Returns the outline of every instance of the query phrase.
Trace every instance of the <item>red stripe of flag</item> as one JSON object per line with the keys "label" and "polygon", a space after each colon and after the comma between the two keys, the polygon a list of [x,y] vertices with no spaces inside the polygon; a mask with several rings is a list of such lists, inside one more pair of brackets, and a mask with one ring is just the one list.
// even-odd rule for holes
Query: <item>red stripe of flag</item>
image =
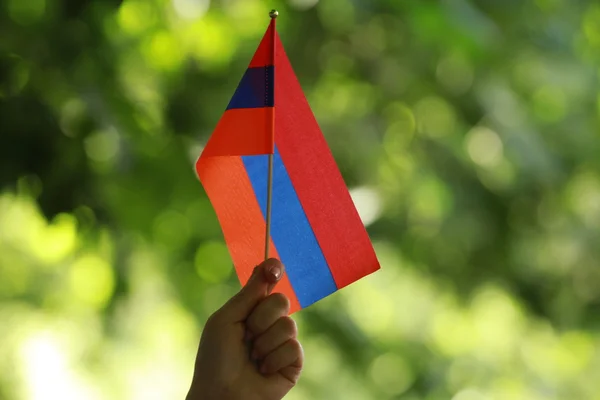
{"label": "red stripe of flag", "polygon": [[263,108],[246,108],[232,109],[225,111],[217,125],[204,150],[201,157],[222,156],[228,156],[266,154],[273,153],[274,147],[272,135],[267,133],[273,129],[273,123],[274,111],[273,107],[267,107]]}
{"label": "red stripe of flag", "polygon": [[277,118],[275,141],[291,180],[328,264],[338,288],[342,288],[379,269],[379,264],[367,233],[362,223],[339,170],[318,125],[285,53],[283,46],[277,34],[276,41],[276,58],[277,72],[275,78],[275,95],[277,99]]}
{"label": "red stripe of flag", "polygon": [[273,47],[274,39],[276,34],[275,19],[271,19],[270,23],[249,65],[249,68],[275,65],[274,60],[274,45]]}

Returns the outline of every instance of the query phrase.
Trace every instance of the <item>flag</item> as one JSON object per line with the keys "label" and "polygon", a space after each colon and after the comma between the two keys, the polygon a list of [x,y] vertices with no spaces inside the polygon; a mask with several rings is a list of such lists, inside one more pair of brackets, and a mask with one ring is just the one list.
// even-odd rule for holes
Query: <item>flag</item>
{"label": "flag", "polygon": [[372,245],[337,166],[288,59],[272,20],[225,111],[196,164],[196,171],[214,208],[238,276],[242,286],[248,280],[254,267],[264,260],[269,153],[273,158],[272,201],[269,256],[280,259],[286,268],[286,273],[274,291],[286,294],[291,303],[291,313],[308,306],[380,268]]}

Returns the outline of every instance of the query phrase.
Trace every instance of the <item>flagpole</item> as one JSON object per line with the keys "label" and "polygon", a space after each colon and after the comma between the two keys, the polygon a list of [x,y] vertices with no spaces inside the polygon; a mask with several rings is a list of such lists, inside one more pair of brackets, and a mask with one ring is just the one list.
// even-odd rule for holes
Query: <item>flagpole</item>
{"label": "flagpole", "polygon": [[[267,193],[266,223],[265,252],[265,260],[269,259],[270,236],[271,222],[272,192],[273,190],[273,153],[268,155],[268,170]],[[271,10],[269,15],[272,20],[273,24],[271,31],[271,42],[272,46],[271,51],[273,67],[275,63],[275,20],[278,15],[278,10]],[[273,129],[272,134],[272,139],[274,142],[274,109],[272,113],[271,129]],[[274,88],[272,88],[272,89],[274,93]]]}
{"label": "flagpole", "polygon": [[271,214],[272,192],[272,186],[273,154],[269,154],[268,159],[268,178],[267,199],[266,222],[266,229],[265,252],[265,260],[269,258],[269,246],[270,242],[269,240],[270,236]]}

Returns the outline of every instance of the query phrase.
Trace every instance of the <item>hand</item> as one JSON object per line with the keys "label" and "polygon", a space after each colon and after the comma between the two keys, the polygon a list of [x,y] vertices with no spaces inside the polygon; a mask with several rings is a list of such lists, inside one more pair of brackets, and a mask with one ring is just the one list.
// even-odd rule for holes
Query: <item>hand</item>
{"label": "hand", "polygon": [[294,387],[299,378],[303,363],[303,350],[296,338],[297,330],[294,320],[288,316],[290,305],[289,300],[281,293],[270,294],[276,284],[284,274],[284,267],[278,260],[270,259],[257,266],[245,287],[209,318],[203,332],[196,360],[193,381],[186,400],[280,400]]}

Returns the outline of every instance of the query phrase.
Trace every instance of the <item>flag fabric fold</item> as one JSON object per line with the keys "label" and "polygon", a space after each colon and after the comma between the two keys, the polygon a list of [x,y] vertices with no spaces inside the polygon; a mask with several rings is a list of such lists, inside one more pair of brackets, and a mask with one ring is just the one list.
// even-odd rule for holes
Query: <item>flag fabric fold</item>
{"label": "flag fabric fold", "polygon": [[267,202],[268,155],[273,154],[273,183],[271,219],[270,255],[281,260],[286,267],[286,273],[274,292],[283,292],[290,300],[292,313],[310,305],[380,268],[369,238],[353,203],[340,172],[290,64],[272,19],[268,28],[221,119],[196,164],[196,170],[218,218],[240,282],[244,285],[255,267],[264,257]]}

